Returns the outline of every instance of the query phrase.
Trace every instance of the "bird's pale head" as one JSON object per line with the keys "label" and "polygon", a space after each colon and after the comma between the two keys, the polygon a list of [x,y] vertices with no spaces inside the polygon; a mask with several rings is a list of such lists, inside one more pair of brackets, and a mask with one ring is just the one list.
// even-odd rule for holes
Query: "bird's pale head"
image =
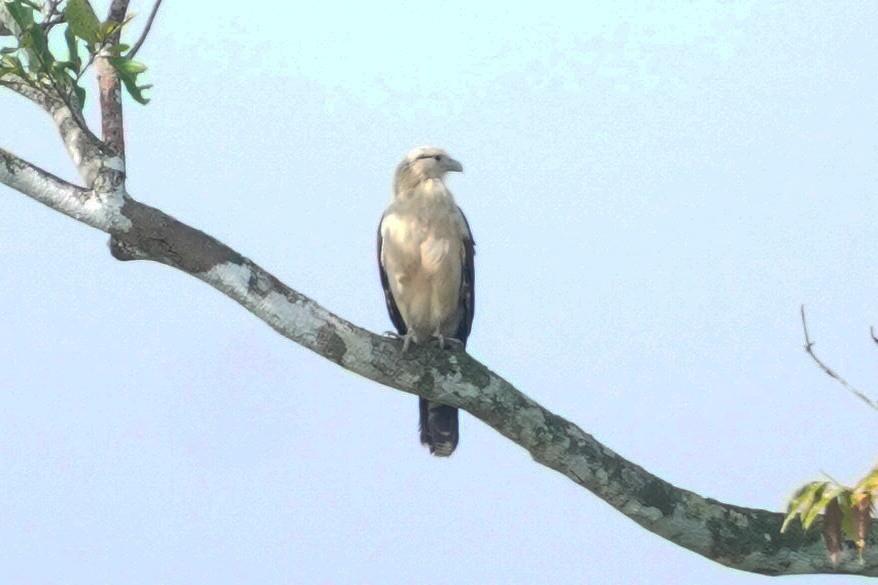
{"label": "bird's pale head", "polygon": [[443,179],[447,172],[462,172],[463,168],[460,162],[450,157],[447,152],[439,148],[430,146],[421,146],[410,151],[397,167],[394,179],[394,188],[395,192],[412,188],[421,182],[432,179]]}

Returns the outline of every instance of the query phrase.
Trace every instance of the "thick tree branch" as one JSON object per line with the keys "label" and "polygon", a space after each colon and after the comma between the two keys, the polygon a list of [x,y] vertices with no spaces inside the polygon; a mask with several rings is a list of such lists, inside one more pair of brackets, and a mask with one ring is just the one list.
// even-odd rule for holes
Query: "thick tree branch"
{"label": "thick tree branch", "polygon": [[4,149],[0,149],[0,182],[27,195],[53,209],[98,229],[109,232],[130,229],[132,223],[119,212],[124,202],[124,197],[117,191],[107,193],[94,190],[86,190],[71,184],[23,160]]}
{"label": "thick tree branch", "polygon": [[[586,488],[649,531],[726,566],[752,572],[774,575],[813,573],[850,573],[878,576],[878,547],[866,546],[862,563],[851,543],[835,564],[831,563],[817,529],[805,534],[795,528],[781,535],[782,514],[721,503],[674,486],[612,452],[574,424],[548,411],[469,355],[419,347],[402,357],[398,342],[371,333],[339,317],[285,284],[251,261],[215,239],[125,195],[114,200],[70,185],[0,150],[0,182],[7,185],[63,213],[116,236],[112,254],[121,259],[149,259],[172,266],[201,279],[239,303],[283,335],[347,369],[387,386],[462,408],[530,452],[534,459]],[[878,541],[878,527],[868,537],[870,546]]]}

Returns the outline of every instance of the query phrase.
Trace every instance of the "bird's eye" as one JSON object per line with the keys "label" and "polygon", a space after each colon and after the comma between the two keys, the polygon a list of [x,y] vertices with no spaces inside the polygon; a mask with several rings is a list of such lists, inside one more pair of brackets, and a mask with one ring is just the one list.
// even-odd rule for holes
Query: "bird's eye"
{"label": "bird's eye", "polygon": [[441,155],[435,155],[434,158],[436,161],[440,161],[441,159]]}

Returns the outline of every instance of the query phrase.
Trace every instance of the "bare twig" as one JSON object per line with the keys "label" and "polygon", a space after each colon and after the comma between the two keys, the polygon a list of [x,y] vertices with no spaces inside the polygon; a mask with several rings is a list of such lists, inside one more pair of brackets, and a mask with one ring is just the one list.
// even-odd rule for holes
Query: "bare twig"
{"label": "bare twig", "polygon": [[62,0],[51,0],[48,5],[46,11],[46,20],[50,19],[58,12],[57,9]]}
{"label": "bare twig", "polygon": [[878,336],[876,336],[875,331],[873,326],[870,326],[870,335],[874,343],[875,342],[877,346],[878,344]]}
{"label": "bare twig", "polygon": [[151,12],[146,23],[143,31],[140,37],[127,55],[128,58],[133,58],[140,49],[149,33],[159,8],[163,0],[156,0]]}
{"label": "bare twig", "polygon": [[53,27],[65,21],[66,17],[63,15],[59,15],[52,19],[48,19],[41,24],[44,30],[48,33],[51,29]]}
{"label": "bare twig", "polygon": [[835,371],[830,368],[817,357],[813,350],[814,343],[810,338],[806,321],[804,305],[800,305],[800,310],[805,340],[804,350],[810,355],[813,360],[826,374],[840,383],[843,387],[874,409],[878,411],[878,402],[874,401],[865,394],[851,385]]}
{"label": "bare twig", "polygon": [[65,20],[65,15],[57,10],[61,0],[52,0],[47,7],[44,21],[41,24],[42,28],[48,33],[55,25],[59,24]]}

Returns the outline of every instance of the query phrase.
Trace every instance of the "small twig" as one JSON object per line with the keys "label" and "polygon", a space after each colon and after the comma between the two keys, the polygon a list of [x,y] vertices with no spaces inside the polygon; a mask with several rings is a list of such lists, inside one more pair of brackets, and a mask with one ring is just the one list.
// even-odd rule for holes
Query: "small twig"
{"label": "small twig", "polygon": [[52,19],[48,19],[44,21],[41,25],[45,32],[47,33],[55,26],[63,22],[65,22],[66,18],[64,15],[60,15]]}
{"label": "small twig", "polygon": [[146,23],[143,31],[140,37],[126,56],[130,59],[134,59],[133,58],[142,46],[151,28],[159,8],[163,0],[156,0],[151,12]]}
{"label": "small twig", "polygon": [[46,12],[46,18],[47,20],[56,14],[58,5],[60,4],[62,0],[51,0],[48,5]]}
{"label": "small twig", "polygon": [[822,362],[816,355],[813,350],[814,342],[811,341],[808,330],[806,321],[804,305],[800,305],[800,310],[805,340],[805,344],[804,349],[811,357],[816,364],[829,376],[837,381],[850,392],[874,409],[878,411],[878,404],[862,392],[851,385],[837,373]]}
{"label": "small twig", "polygon": [[[59,3],[60,5],[61,0],[53,0],[48,4],[44,21],[40,24],[47,34],[55,25],[59,24],[65,20],[65,15],[57,10]],[[57,18],[53,18],[57,13]]]}
{"label": "small twig", "polygon": [[87,61],[75,78],[75,83],[79,82],[85,73],[94,62],[95,59],[99,53],[106,45],[104,44],[99,47],[94,53],[90,53],[89,59]]}
{"label": "small twig", "polygon": [[846,486],[837,480],[825,471],[821,469],[820,472],[823,475],[830,481],[839,486],[846,487]]}
{"label": "small twig", "polygon": [[870,335],[874,343],[875,342],[877,346],[878,344],[878,336],[876,336],[875,331],[873,326],[870,326]]}

